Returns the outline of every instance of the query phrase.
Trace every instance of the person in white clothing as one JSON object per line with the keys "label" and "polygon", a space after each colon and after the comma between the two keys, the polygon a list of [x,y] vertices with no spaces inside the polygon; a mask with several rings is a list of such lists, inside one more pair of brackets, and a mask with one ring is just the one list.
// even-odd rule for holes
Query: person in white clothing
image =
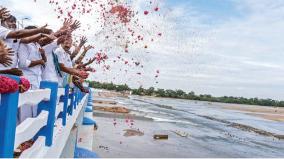
{"label": "person in white clothing", "polygon": [[39,50],[40,48],[39,44],[35,43],[32,43],[28,44],[20,44],[19,49],[18,49],[20,53],[19,56],[19,67],[23,72],[24,77],[25,77],[30,81],[31,87],[32,90],[37,89],[39,89],[39,86],[41,81],[42,67],[44,66],[45,62]]}
{"label": "person in white clothing", "polygon": [[[31,87],[32,90],[37,89],[39,89],[40,83],[41,82],[42,70],[46,65],[45,64],[47,60],[45,54],[45,52],[37,42],[30,42],[32,43],[25,44],[21,43],[18,50],[19,54],[18,53],[19,59],[19,67],[23,72],[24,76],[30,81]],[[37,38],[33,38],[33,40],[38,40],[43,36],[44,36],[51,39],[52,41],[52,37],[48,35],[38,35]],[[24,29],[34,29],[37,27],[33,26],[29,26]]]}
{"label": "person in white clothing", "polygon": [[8,47],[13,49],[14,53],[13,57],[12,55],[11,58],[12,60],[10,65],[9,66],[5,66],[0,64],[0,73],[17,75],[20,76],[22,75],[22,71],[18,69],[17,68],[18,60],[18,56],[16,51],[18,48],[19,44],[19,40],[11,38],[7,38],[8,34],[13,30],[15,30],[14,25],[12,25],[12,22],[17,20],[16,19],[16,18],[12,16],[11,16],[5,20],[5,23],[3,22],[0,23],[4,26],[0,26],[0,37]]}
{"label": "person in white clothing", "polygon": [[[37,42],[42,38],[46,38],[49,40],[54,40],[54,37],[50,35],[42,34],[37,34],[37,35],[24,39],[30,43],[26,44],[20,43],[20,45],[18,50],[19,54],[18,53],[19,59],[19,68],[23,71],[24,77],[28,79],[31,85],[31,90],[39,89],[40,85],[42,72],[43,67],[45,67],[45,64],[47,60],[45,54],[45,52]],[[21,115],[20,116],[20,121],[23,121],[27,118],[32,117],[36,117],[37,115],[37,105],[26,105],[21,107],[19,111]],[[37,27],[33,26],[29,26],[24,29],[34,29]]]}
{"label": "person in white clothing", "polygon": [[[71,20],[65,20],[63,25],[57,33],[61,32],[59,31],[64,32],[66,29],[68,35],[64,34],[65,35],[60,34],[57,36],[55,36],[59,39],[47,42],[43,48],[44,49],[47,60],[45,68],[43,70],[42,75],[42,79],[43,81],[47,81],[58,82],[63,76],[63,72],[61,72],[58,60],[58,56],[55,54],[56,50],[60,47],[63,42],[65,42],[66,37],[71,36],[71,33],[75,30],[80,27],[80,23],[77,21],[72,22]],[[76,52],[80,51],[81,45],[85,44],[83,43],[84,44],[80,44],[75,50],[72,55],[75,56],[79,53]]]}
{"label": "person in white clothing", "polygon": [[[19,67],[23,72],[24,77],[29,80],[29,81],[31,85],[30,89],[33,90],[39,89],[40,84],[41,80],[42,68],[45,63],[45,62],[42,58],[40,51],[39,53],[40,46],[36,42],[34,43],[24,44],[20,44],[18,51],[20,52],[19,55]],[[18,110],[19,112],[19,122],[23,122],[26,119],[30,117],[36,117],[37,113],[37,105],[30,105],[28,104],[23,106]]]}
{"label": "person in white clothing", "polygon": [[5,66],[1,64],[0,65],[0,73],[6,74],[10,74],[19,76],[23,75],[22,71],[16,67],[18,67],[18,52],[17,52],[19,45],[20,41],[22,43],[29,43],[31,42],[33,38],[25,39],[27,38],[35,35],[41,33],[46,33],[50,32],[50,30],[45,28],[47,27],[46,26],[35,29],[16,30],[17,26],[16,23],[16,19],[14,16],[10,15],[8,18],[2,19],[1,18],[0,35],[0,39],[4,41],[4,42],[8,47],[13,49],[14,53],[14,56],[10,57],[12,58],[12,62],[9,66]]}
{"label": "person in white clothing", "polygon": [[42,80],[45,81],[58,82],[58,78],[57,71],[55,68],[57,66],[55,66],[53,54],[56,49],[57,49],[59,44],[58,45],[58,40],[57,40],[53,42],[43,47],[43,48],[45,52],[46,58],[47,59],[44,69],[43,67],[42,76]]}
{"label": "person in white clothing", "polygon": [[64,87],[66,83],[71,83],[71,78],[70,80],[69,75],[73,75],[85,79],[88,77],[88,73],[87,73],[84,71],[83,71],[73,68],[73,64],[70,55],[71,55],[69,50],[72,46],[72,37],[70,36],[66,36],[63,43],[55,50],[55,53],[58,58],[58,59],[60,70],[61,71],[63,75],[62,77],[58,76],[59,81],[59,85],[62,87]]}

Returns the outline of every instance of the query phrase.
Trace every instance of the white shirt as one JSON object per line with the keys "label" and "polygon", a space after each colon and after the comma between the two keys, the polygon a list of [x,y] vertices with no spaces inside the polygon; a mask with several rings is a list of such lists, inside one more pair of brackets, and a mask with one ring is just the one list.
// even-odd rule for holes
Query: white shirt
{"label": "white shirt", "polygon": [[65,67],[69,68],[73,68],[73,64],[70,56],[61,46],[57,49],[56,49],[55,53],[58,57],[59,64],[60,63],[61,63],[65,65]]}
{"label": "white shirt", "polygon": [[18,52],[17,52],[19,45],[19,41],[21,40],[13,39],[6,39],[8,34],[10,34],[8,33],[12,31],[2,26],[0,26],[0,39],[4,41],[4,42],[7,46],[8,48],[12,48],[14,52],[14,56],[10,57],[12,58],[12,64],[10,66],[6,67],[4,65],[0,64],[0,70],[10,69],[13,68],[17,68],[18,64]]}
{"label": "white shirt", "polygon": [[[73,64],[70,56],[61,46],[59,47],[55,50],[55,53],[58,57],[58,62],[62,64],[64,64],[65,67],[69,68],[73,68]],[[58,76],[59,81],[58,79],[59,86],[64,86],[64,83],[68,82],[68,79],[69,77],[67,73],[62,72],[63,76],[63,77]]]}
{"label": "white shirt", "polygon": [[42,72],[42,65],[38,65],[33,67],[29,67],[32,61],[40,60],[42,59],[41,55],[39,51],[40,45],[36,43],[30,43],[28,44],[20,44],[18,51],[19,63],[19,67],[23,72],[24,76],[29,80],[32,86],[31,88],[34,89],[38,89],[40,85]]}
{"label": "white shirt", "polygon": [[58,82],[58,76],[56,71],[54,62],[52,52],[56,50],[58,48],[57,41],[54,41],[54,42],[47,45],[42,48],[45,50],[45,54],[47,58],[46,66],[43,70],[42,75],[42,79],[43,81],[47,81]]}
{"label": "white shirt", "polygon": [[11,30],[8,29],[2,26],[0,26],[0,38],[1,40],[5,40],[7,36],[10,32]]}

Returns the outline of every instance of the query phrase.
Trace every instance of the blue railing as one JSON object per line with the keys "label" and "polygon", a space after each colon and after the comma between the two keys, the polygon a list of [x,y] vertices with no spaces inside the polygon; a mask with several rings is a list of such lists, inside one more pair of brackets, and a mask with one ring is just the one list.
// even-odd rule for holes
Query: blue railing
{"label": "blue railing", "polygon": [[[65,88],[64,94],[60,98],[60,102],[63,102],[63,107],[60,111],[60,115],[57,116],[56,111],[57,106],[59,106],[57,99],[58,99],[58,83],[52,82],[42,81],[40,85],[40,89],[44,90],[45,89],[50,89],[50,96],[49,100],[43,100],[38,103],[38,110],[37,115],[44,111],[48,112],[47,121],[45,125],[39,129],[39,131],[34,134],[32,138],[35,140],[40,136],[45,136],[45,146],[52,146],[53,142],[54,125],[57,118],[62,118],[62,125],[65,126],[67,121],[67,116],[73,114],[73,109],[76,109],[78,105],[84,96],[85,94],[83,93],[77,88],[70,89],[69,84]],[[13,157],[15,146],[19,145],[15,145],[16,129],[16,124],[17,112],[19,105],[19,92],[15,92],[13,93],[5,94],[1,94],[0,115],[0,158],[9,158]],[[7,76],[19,82],[19,77],[13,76]],[[69,103],[70,100],[70,105],[68,105]]]}

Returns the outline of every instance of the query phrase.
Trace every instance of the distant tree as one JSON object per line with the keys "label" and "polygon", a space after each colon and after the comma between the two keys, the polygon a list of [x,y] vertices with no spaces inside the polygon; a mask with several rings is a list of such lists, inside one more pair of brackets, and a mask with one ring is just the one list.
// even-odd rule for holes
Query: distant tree
{"label": "distant tree", "polygon": [[166,96],[172,98],[176,98],[177,96],[177,95],[176,91],[175,91],[168,89],[165,91]]}
{"label": "distant tree", "polygon": [[163,97],[175,98],[179,98],[193,100],[197,100],[213,102],[231,103],[244,104],[254,105],[271,106],[275,106],[284,107],[284,101],[278,101],[270,99],[247,98],[241,97],[224,96],[222,97],[214,97],[208,94],[201,95],[197,95],[192,91],[188,93],[187,93],[182,90],[175,90],[166,89],[168,90],[160,89],[155,90],[154,86],[147,89],[145,89],[141,86],[137,89],[131,89],[127,84],[121,85],[117,85],[113,83],[102,83],[95,81],[86,81],[88,82],[90,87],[101,89],[114,90],[119,92],[128,91],[132,91],[133,96],[134,95],[143,95]]}
{"label": "distant tree", "polygon": [[164,89],[157,89],[156,94],[156,96],[162,97],[166,97],[166,94]]}
{"label": "distant tree", "polygon": [[155,88],[153,87],[151,87],[146,90],[145,91],[145,95],[150,96],[152,96],[154,94],[155,90]]}
{"label": "distant tree", "polygon": [[186,95],[186,91],[185,93],[184,91],[179,89],[179,90],[176,91],[176,93],[177,97],[184,98],[185,98],[187,94]]}
{"label": "distant tree", "polygon": [[144,95],[145,90],[144,89],[141,85],[138,89],[134,89],[132,92],[133,94],[138,95]]}

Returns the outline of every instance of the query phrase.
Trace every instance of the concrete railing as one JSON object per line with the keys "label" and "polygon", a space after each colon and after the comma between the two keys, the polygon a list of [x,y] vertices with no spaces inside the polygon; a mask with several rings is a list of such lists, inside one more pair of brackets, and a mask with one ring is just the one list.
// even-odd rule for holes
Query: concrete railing
{"label": "concrete railing", "polygon": [[[68,136],[79,114],[86,103],[87,96],[76,88],[70,89],[68,85],[64,88],[58,88],[58,83],[42,81],[40,85],[40,89],[31,91],[21,94],[18,92],[6,94],[1,94],[0,115],[0,157],[8,158],[13,157],[14,150],[22,143],[31,139],[35,141],[32,147],[22,153],[20,157],[59,157],[64,145],[61,145],[67,142]],[[29,118],[25,120],[16,127],[17,110],[21,107],[25,107],[25,105],[38,105],[37,117],[33,118]],[[7,76],[19,82],[20,78],[13,76]]]}

